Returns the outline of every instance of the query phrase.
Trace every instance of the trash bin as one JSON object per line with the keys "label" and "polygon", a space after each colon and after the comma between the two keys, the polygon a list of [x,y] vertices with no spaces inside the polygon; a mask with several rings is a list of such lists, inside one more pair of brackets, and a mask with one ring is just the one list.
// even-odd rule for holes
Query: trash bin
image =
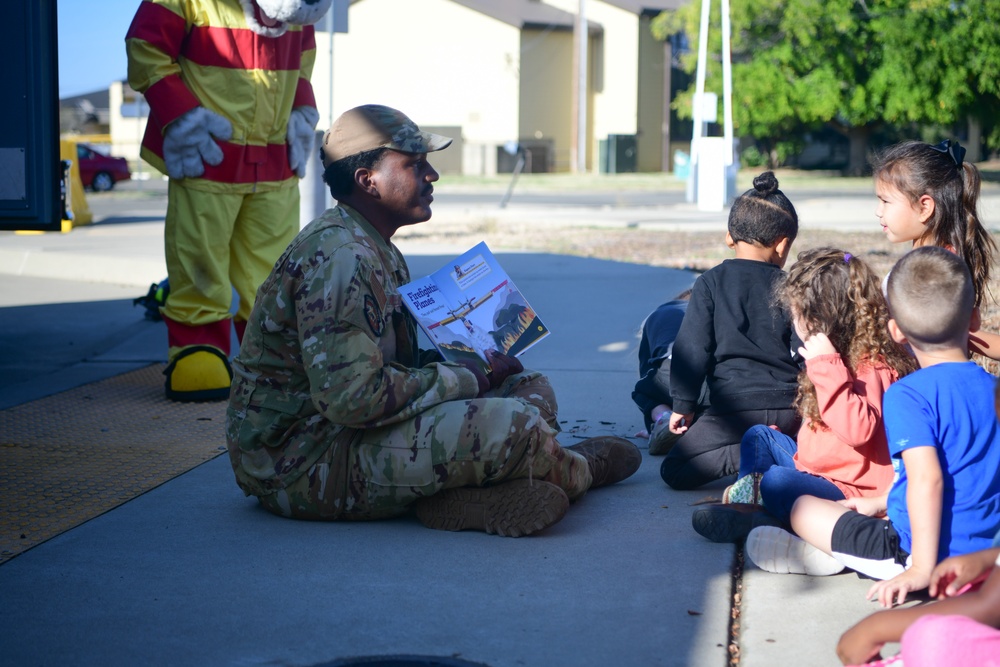
{"label": "trash bin", "polygon": [[690,154],[680,150],[675,150],[673,155],[674,175],[678,180],[687,180],[690,174]]}

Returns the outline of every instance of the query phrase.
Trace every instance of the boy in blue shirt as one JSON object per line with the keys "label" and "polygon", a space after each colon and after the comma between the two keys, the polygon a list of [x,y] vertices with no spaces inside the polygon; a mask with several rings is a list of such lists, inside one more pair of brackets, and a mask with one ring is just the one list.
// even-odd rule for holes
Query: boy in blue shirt
{"label": "boy in blue shirt", "polygon": [[933,568],[943,558],[989,548],[1000,521],[1000,434],[992,403],[997,380],[968,358],[968,331],[978,329],[979,317],[970,274],[962,258],[940,247],[918,247],[903,257],[892,270],[888,279],[889,331],[896,342],[909,344],[922,369],[893,384],[884,396],[883,415],[896,476],[888,496],[832,502],[804,495],[792,506],[791,525],[802,540],[778,528],[764,527],[751,531],[746,547],[750,560],[766,571],[832,575],[846,566],[879,580],[868,592],[868,599],[877,598],[884,608],[904,601],[908,592],[927,588]]}

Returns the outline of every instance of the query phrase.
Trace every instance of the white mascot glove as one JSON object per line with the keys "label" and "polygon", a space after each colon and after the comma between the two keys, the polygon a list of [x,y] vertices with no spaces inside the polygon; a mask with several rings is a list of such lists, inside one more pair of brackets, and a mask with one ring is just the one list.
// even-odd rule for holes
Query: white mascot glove
{"label": "white mascot glove", "polygon": [[163,147],[164,159],[168,174],[172,178],[178,179],[201,176],[204,172],[204,163],[214,166],[220,164],[223,158],[223,152],[214,139],[229,140],[232,136],[232,127],[229,120],[201,106],[192,109],[168,125],[164,137]]}
{"label": "white mascot glove", "polygon": [[309,157],[313,154],[315,145],[315,128],[319,120],[319,113],[314,107],[303,106],[292,109],[287,126],[286,137],[288,145],[288,156],[291,169],[296,172],[299,178],[304,178]]}

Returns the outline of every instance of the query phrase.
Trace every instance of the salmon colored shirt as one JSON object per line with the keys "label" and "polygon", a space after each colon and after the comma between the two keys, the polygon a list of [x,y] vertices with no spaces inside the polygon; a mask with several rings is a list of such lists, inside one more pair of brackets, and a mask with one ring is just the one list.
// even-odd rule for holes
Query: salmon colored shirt
{"label": "salmon colored shirt", "polygon": [[798,450],[794,457],[796,469],[826,478],[837,486],[847,498],[878,496],[888,492],[894,478],[882,416],[882,401],[884,392],[898,377],[898,373],[883,362],[862,363],[853,375],[839,354],[828,354],[815,357],[806,361],[806,373],[815,386],[820,415],[825,426],[816,427],[813,421],[805,421],[797,436]]}

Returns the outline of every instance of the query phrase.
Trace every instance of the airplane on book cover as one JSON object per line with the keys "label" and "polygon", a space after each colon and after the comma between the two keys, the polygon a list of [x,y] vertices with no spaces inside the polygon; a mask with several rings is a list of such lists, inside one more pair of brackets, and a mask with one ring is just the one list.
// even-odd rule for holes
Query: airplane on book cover
{"label": "airplane on book cover", "polygon": [[446,308],[451,315],[431,325],[432,328],[449,324],[457,320],[465,321],[468,314],[482,305],[494,295],[492,291],[474,301],[470,298],[460,303],[458,309]]}
{"label": "airplane on book cover", "polygon": [[[516,355],[547,334],[547,329],[538,321],[534,311],[508,281],[505,281],[478,299],[467,299],[459,304],[459,308],[449,309],[449,316],[431,325],[430,329],[447,325],[456,321],[461,321],[467,331],[461,332],[470,336],[478,348],[484,352],[495,350]],[[495,295],[499,297],[488,320],[489,324],[486,329],[480,325],[472,323],[468,316]],[[469,339],[454,332],[461,339]]]}
{"label": "airplane on book cover", "polygon": [[[447,308],[449,316],[428,326],[430,332],[442,327],[456,337],[451,343],[442,343],[453,349],[460,349],[470,346],[475,346],[471,349],[478,348],[487,359],[490,351],[496,351],[497,347],[489,332],[485,331],[482,327],[473,323],[468,317],[471,313],[489,300],[496,293],[492,291],[475,300],[470,298],[460,303],[457,308]],[[447,326],[458,321],[463,325],[462,329],[456,330]],[[444,334],[435,332],[434,335],[442,339]]]}

